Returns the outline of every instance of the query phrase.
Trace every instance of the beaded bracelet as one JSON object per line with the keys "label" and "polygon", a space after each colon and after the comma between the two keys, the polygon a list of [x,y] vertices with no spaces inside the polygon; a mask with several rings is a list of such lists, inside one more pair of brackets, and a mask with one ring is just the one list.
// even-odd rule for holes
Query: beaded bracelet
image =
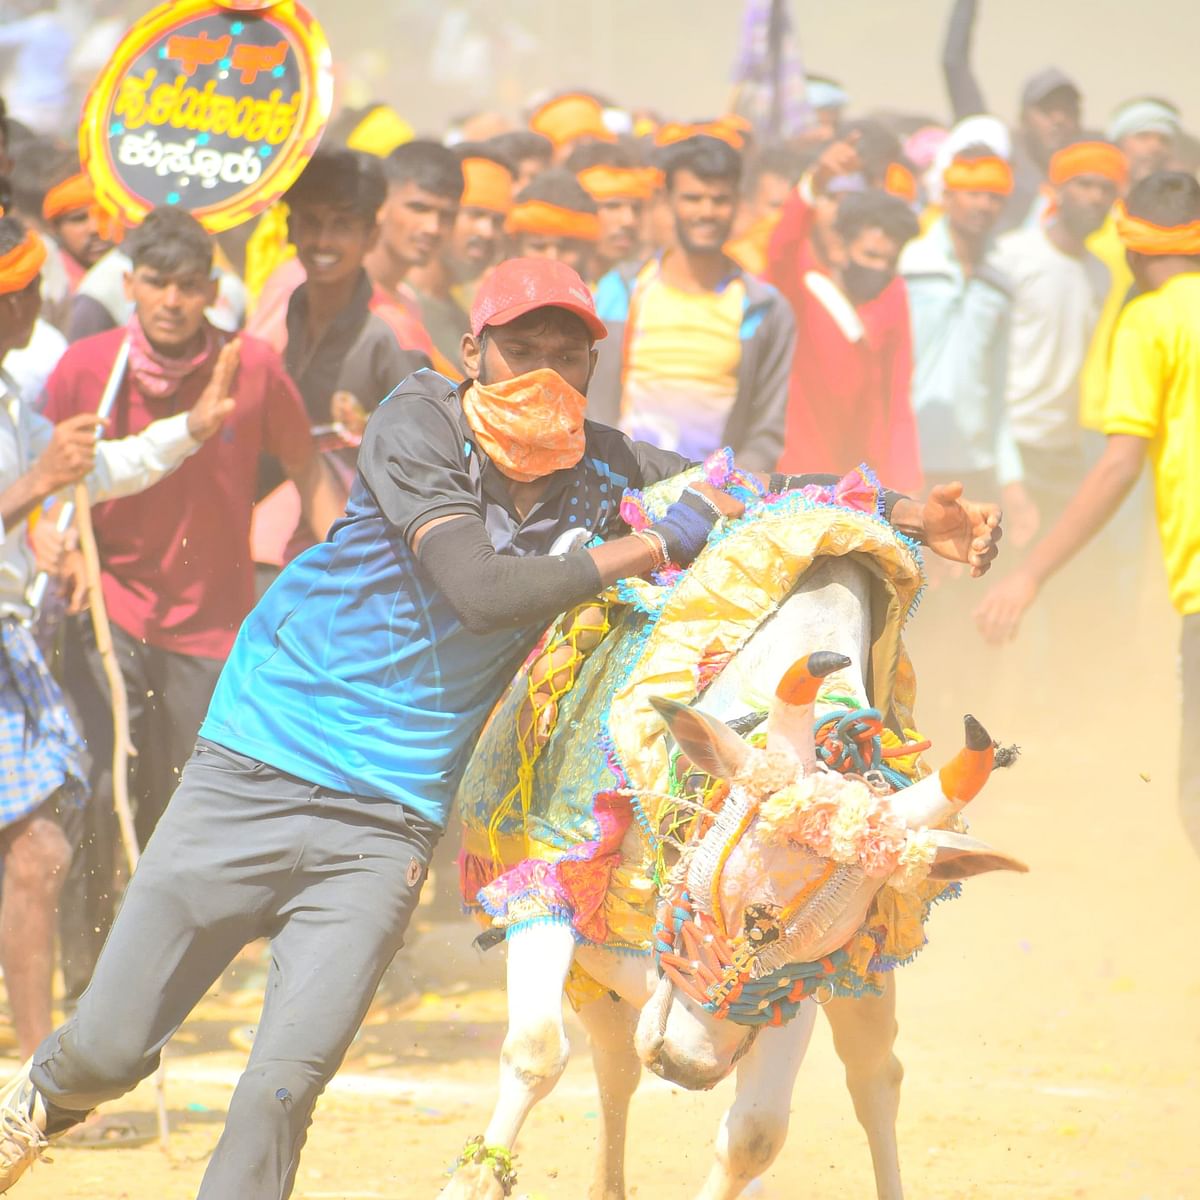
{"label": "beaded bracelet", "polygon": [[669,564],[670,559],[665,538],[660,532],[648,528],[635,531],[630,535],[650,548],[655,558],[650,570],[656,571],[661,569]]}

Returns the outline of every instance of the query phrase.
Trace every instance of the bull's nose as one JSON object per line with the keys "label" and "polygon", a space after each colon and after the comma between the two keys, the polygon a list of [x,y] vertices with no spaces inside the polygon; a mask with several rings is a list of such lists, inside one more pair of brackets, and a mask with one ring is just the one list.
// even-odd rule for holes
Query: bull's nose
{"label": "bull's nose", "polygon": [[650,1071],[670,1083],[690,1091],[709,1090],[726,1077],[732,1069],[732,1063],[724,1065],[710,1062],[702,1063],[688,1057],[674,1055],[667,1044],[661,1043],[652,1058],[642,1060]]}

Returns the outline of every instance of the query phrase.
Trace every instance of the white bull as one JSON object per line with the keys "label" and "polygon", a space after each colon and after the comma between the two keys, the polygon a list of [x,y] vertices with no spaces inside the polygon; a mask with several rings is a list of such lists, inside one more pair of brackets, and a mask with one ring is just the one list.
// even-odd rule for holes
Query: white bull
{"label": "white bull", "polygon": [[[460,1164],[440,1200],[498,1200],[512,1191],[501,1151],[512,1149],[530,1109],[550,1093],[566,1066],[569,1050],[563,1019],[563,992],[573,959],[616,997],[585,1004],[578,1015],[589,1033],[601,1100],[600,1151],[590,1192],[591,1200],[623,1200],[627,1117],[642,1065],[688,1089],[710,1088],[737,1068],[736,1092],[716,1134],[715,1161],[699,1194],[700,1200],[733,1200],[772,1163],[785,1141],[793,1085],[813,1029],[817,1005],[809,999],[786,1024],[755,1029],[711,1015],[665,974],[661,979],[653,961],[577,944],[569,927],[535,923],[509,936],[507,967],[509,1028],[502,1048],[498,1100],[474,1158]],[[696,710],[727,720],[744,714],[748,681],[756,694],[779,691],[768,724],[768,752],[791,755],[799,775],[812,768],[812,695],[796,688],[797,660],[817,650],[825,671],[837,666],[837,691],[867,705],[865,674],[871,640],[869,572],[850,558],[828,558],[817,564],[772,619],[761,627],[693,709],[662,705],[683,753],[712,773],[735,778],[748,748],[721,722],[697,719]],[[902,1190],[895,1127],[903,1068],[892,1050],[897,1031],[894,984],[890,975],[882,995],[831,999],[824,1005],[858,1118],[867,1134],[879,1198],[899,1200]],[[968,718],[968,747],[946,768],[896,795],[903,824],[911,828],[937,825],[979,790],[991,765],[991,744]],[[813,953],[795,961],[808,961],[830,952],[857,927],[882,879],[861,878],[849,877],[837,918],[800,938]],[[992,869],[1025,867],[968,838],[947,834],[941,841],[935,875],[946,880]],[[721,904],[735,920],[754,897],[721,892]],[[806,871],[820,861],[809,851],[801,851]]]}

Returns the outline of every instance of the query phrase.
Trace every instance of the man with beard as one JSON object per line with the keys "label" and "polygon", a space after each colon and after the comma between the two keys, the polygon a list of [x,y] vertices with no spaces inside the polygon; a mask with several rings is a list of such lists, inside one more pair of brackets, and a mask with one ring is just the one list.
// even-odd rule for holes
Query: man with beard
{"label": "man with beard", "polygon": [[646,208],[657,187],[659,171],[644,165],[639,154],[628,145],[595,142],[578,146],[564,163],[596,204],[600,230],[592,258],[592,277],[597,280],[622,263],[635,258],[640,262],[643,254],[642,237]]}
{"label": "man with beard", "polygon": [[462,165],[464,189],[452,232],[443,247],[425,265],[412,268],[406,278],[417,298],[425,325],[441,358],[438,368],[455,380],[461,377],[460,349],[462,336],[469,330],[467,311],[480,278],[505,252],[504,222],[513,204],[513,171],[508,163],[482,143],[463,143],[453,148]]}
{"label": "man with beard", "polygon": [[944,173],[943,216],[906,248],[899,261],[912,313],[914,360],[912,397],[918,423],[922,460],[928,480],[935,482],[964,478],[968,488],[994,497],[1002,489],[1006,509],[1028,530],[1035,517],[1020,481],[1022,467],[1005,418],[1005,389],[1012,290],[997,260],[993,232],[1014,185],[1011,167],[985,146],[979,145],[959,151]]}
{"label": "man with beard", "polygon": [[90,497],[97,501],[133,495],[161,479],[221,429],[235,406],[220,378],[194,396],[191,406],[150,424],[135,436],[98,442],[94,409],[54,425],[17,396],[4,365],[9,354],[29,341],[40,305],[39,283],[46,252],[40,237],[12,217],[0,217],[0,665],[0,752],[4,782],[0,795],[0,960],[15,1031],[22,1052],[33,1048],[51,1028],[55,909],[71,852],[60,824],[75,818],[87,794],[84,746],[30,629],[34,615],[27,597],[37,567],[57,569],[70,545],[61,533],[40,544],[37,562],[28,542],[27,518],[69,485],[84,479]]}
{"label": "man with beard", "polygon": [[895,279],[901,249],[918,231],[916,218],[902,201],[878,189],[862,189],[862,164],[854,144],[844,141],[828,146],[812,169],[791,192],[768,248],[768,278],[788,300],[795,316],[797,340],[790,376],[782,470],[844,473],[866,460],[889,487],[919,488],[921,472],[909,386],[912,360],[908,307],[903,283]]}
{"label": "man with beard", "polygon": [[99,207],[90,178],[82,172],[75,172],[51,186],[46,192],[42,206],[42,216],[59,246],[72,293],[82,280],[83,276],[120,238],[123,232],[121,225]]}
{"label": "man with beard", "polygon": [[73,298],[87,272],[119,239],[122,228],[97,206],[90,178],[80,173],[78,157],[63,149],[57,140],[33,137],[21,145],[12,171],[13,211],[41,232],[47,240],[48,257],[43,272],[41,318],[66,332]]}
{"label": "man with beard", "polygon": [[1178,109],[1169,101],[1152,97],[1139,97],[1124,102],[1114,112],[1105,130],[1105,138],[1121,150],[1128,162],[1130,183],[1135,185],[1150,174],[1166,169],[1170,164],[1182,131],[1181,117]]}
{"label": "man with beard", "polygon": [[699,460],[721,446],[731,446],[739,462],[758,470],[773,470],[781,452],[788,377],[795,341],[795,325],[786,303],[776,290],[748,274],[725,254],[738,201],[742,156],[724,140],[700,134],[675,143],[664,151],[665,193],[675,224],[675,245],[640,268],[631,265],[611,272],[597,284],[597,307],[612,334],[601,355],[588,409],[593,419],[619,426],[631,436]]}
{"label": "man with beard", "polygon": [[1010,284],[1012,300],[1006,386],[1007,425],[1021,455],[1024,484],[1042,526],[1054,520],[1087,473],[1079,419],[1079,389],[1081,373],[1109,285],[1109,271],[1087,248],[1086,239],[1103,224],[1126,181],[1128,169],[1123,153],[1105,142],[1079,142],[1055,153],[1049,164],[1049,184],[1054,189],[1050,217],[1037,225],[1007,234],[998,242],[997,259]]}

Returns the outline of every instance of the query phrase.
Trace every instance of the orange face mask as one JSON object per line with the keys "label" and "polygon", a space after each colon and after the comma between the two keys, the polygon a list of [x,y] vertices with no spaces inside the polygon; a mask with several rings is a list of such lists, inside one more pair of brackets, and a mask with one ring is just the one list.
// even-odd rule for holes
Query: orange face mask
{"label": "orange face mask", "polygon": [[503,474],[517,482],[529,482],[578,463],[585,448],[584,416],[587,399],[552,369],[542,368],[488,386],[476,381],[465,392],[462,402],[467,421],[482,448]]}

